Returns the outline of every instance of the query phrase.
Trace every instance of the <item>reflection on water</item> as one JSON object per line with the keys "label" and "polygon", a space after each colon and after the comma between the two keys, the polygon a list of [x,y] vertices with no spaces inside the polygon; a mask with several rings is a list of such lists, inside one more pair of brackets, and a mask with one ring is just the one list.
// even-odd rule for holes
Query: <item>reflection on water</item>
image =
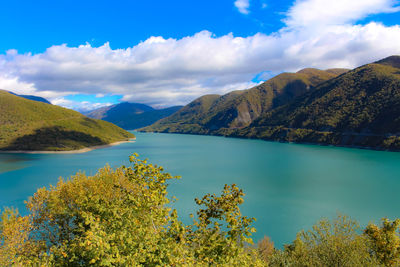
{"label": "reflection on water", "polygon": [[22,169],[28,166],[30,161],[34,160],[34,158],[24,154],[3,153],[0,152],[0,173],[1,173]]}

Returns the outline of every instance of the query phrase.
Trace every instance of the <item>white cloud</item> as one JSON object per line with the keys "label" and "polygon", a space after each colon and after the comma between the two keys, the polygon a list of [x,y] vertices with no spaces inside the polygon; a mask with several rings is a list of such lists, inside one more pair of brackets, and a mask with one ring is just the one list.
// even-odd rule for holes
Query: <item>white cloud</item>
{"label": "white cloud", "polygon": [[[396,9],[393,1],[376,0],[354,1],[346,8],[341,0],[334,2],[318,0],[296,1],[288,12],[286,20],[287,25],[278,32],[268,35],[259,33],[249,37],[236,37],[231,34],[217,37],[206,30],[181,39],[166,39],[162,37],[152,37],[132,47],[124,49],[112,49],[108,43],[98,47],[93,47],[89,44],[73,47],[65,45],[53,46],[39,54],[20,54],[13,49],[5,55],[0,55],[0,88],[13,91],[38,95],[49,98],[54,103],[68,105],[61,98],[69,94],[93,94],[99,96],[113,94],[124,95],[123,100],[128,101],[140,102],[156,106],[185,104],[197,97],[205,94],[216,93],[222,94],[235,89],[244,89],[256,84],[250,81],[256,74],[266,71],[277,73],[284,71],[295,71],[305,67],[327,68],[336,67],[346,67],[351,68],[395,54],[400,54],[400,29],[399,25],[390,27],[374,22],[364,25],[354,25],[353,21],[378,12],[392,12]],[[331,10],[321,15],[316,10],[322,7],[322,1],[326,4],[325,9]],[[307,21],[305,9],[314,10],[313,14]],[[314,22],[320,20],[324,27],[315,27]]]}
{"label": "white cloud", "polygon": [[8,90],[12,91],[11,90],[15,93],[20,94],[24,94],[35,93],[36,91],[36,87],[35,89],[34,83],[31,83],[21,82],[18,77],[14,76],[11,76],[5,73],[1,73],[0,76],[0,89]]}
{"label": "white cloud", "polygon": [[345,23],[354,22],[360,19],[362,19],[372,14],[387,13],[399,11],[399,8],[394,6],[399,2],[396,0],[337,0],[333,1],[329,0],[296,0],[294,4],[287,13],[287,18],[284,20],[289,27],[312,27],[319,26],[323,27],[326,25],[340,25]]}
{"label": "white cloud", "polygon": [[81,101],[83,102],[69,100],[62,97],[57,97],[59,98],[54,98],[51,102],[52,104],[61,106],[66,108],[73,109],[83,112],[88,111],[90,111],[101,107],[108,106],[112,105],[112,103],[94,103],[86,101]]}
{"label": "white cloud", "polygon": [[249,9],[250,5],[249,1],[251,0],[236,0],[234,3],[235,7],[237,8],[240,13],[245,14],[249,14]]}

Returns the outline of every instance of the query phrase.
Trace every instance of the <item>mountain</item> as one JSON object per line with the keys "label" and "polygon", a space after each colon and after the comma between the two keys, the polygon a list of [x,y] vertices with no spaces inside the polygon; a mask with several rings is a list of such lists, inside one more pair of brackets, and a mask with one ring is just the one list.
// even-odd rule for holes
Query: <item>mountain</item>
{"label": "mountain", "polygon": [[182,106],[176,106],[168,108],[162,109],[154,109],[147,105],[135,103],[129,103],[125,102],[114,105],[97,109],[85,114],[86,115],[91,118],[101,119],[115,124],[122,128],[127,129],[135,129],[147,126],[152,124],[157,121],[174,113],[179,110]]}
{"label": "mountain", "polygon": [[51,104],[47,99],[40,97],[32,95],[19,95],[10,91],[7,91],[7,92],[20,97],[31,100],[41,102],[48,104]]}
{"label": "mountain", "polygon": [[400,150],[400,56],[393,56],[373,63],[362,66],[324,83],[299,97],[295,101],[264,114],[247,127],[233,131],[227,130],[218,133],[225,135],[281,141],[314,143],[345,146],[353,146],[379,149]]}
{"label": "mountain", "polygon": [[215,134],[222,129],[235,129],[245,127],[249,125],[261,115],[273,109],[289,102],[296,97],[305,93],[323,82],[333,78],[347,71],[344,69],[333,69],[324,71],[316,69],[308,68],[295,73],[283,73],[257,86],[250,89],[238,91],[234,91],[222,96],[218,95],[206,95],[195,100],[172,115],[157,122],[151,126],[139,129],[143,131],[168,132],[206,134]]}
{"label": "mountain", "polygon": [[107,120],[117,120],[122,116],[129,116],[137,114],[141,114],[141,113],[154,110],[153,108],[147,105],[143,104],[123,102],[118,104],[113,105],[104,107],[85,113],[85,115],[91,118]]}
{"label": "mountain", "polygon": [[88,118],[78,112],[57,106],[30,100],[14,95],[0,89],[0,150],[33,150],[56,151],[63,151],[79,149],[92,146],[108,144],[113,142],[127,140],[134,137],[134,135],[108,122]]}
{"label": "mountain", "polygon": [[308,143],[369,148],[385,150],[400,150],[400,56],[393,56],[362,66],[350,71],[343,69],[333,69],[322,71],[314,69],[304,69],[294,74],[290,73],[283,73],[256,87],[247,90],[233,92],[223,96],[212,95],[199,98],[183,108],[173,115],[140,130],[147,131],[204,134],[209,134],[270,140],[276,141]]}

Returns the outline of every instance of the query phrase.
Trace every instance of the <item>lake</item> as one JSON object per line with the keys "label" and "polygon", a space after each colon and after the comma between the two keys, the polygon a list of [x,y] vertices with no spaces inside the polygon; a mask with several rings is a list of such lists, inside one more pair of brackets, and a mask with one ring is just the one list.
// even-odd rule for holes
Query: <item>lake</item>
{"label": "lake", "polygon": [[96,150],[81,154],[0,154],[0,207],[11,206],[24,210],[24,201],[40,187],[55,184],[60,176],[68,177],[81,170],[90,175],[107,163],[113,167],[129,164],[128,156],[137,151],[141,158],[148,158],[150,162],[160,165],[173,175],[180,175],[182,179],[172,182],[168,191],[179,199],[175,205],[182,219],[187,223],[191,222],[188,215],[196,210],[194,199],[208,193],[219,193],[225,184],[236,184],[246,192],[245,201],[241,208],[244,215],[257,218],[255,240],[261,239],[265,235],[270,236],[278,247],[293,240],[298,231],[309,228],[322,217],[334,218],[338,212],[348,215],[357,220],[364,226],[369,222],[379,223],[380,219],[385,216],[392,219],[400,217],[400,153],[309,145],[303,145],[209,136],[149,133],[135,133],[137,138],[136,142]]}

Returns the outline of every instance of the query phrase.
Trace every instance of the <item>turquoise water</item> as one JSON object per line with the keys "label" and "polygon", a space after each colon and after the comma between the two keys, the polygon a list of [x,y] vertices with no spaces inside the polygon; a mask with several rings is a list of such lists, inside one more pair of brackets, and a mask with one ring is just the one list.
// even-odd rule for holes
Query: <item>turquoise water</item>
{"label": "turquoise water", "polygon": [[234,183],[243,189],[246,194],[242,210],[245,215],[258,218],[255,225],[258,231],[254,238],[259,239],[265,235],[270,236],[278,246],[292,241],[299,230],[308,229],[317,221],[323,217],[334,218],[338,212],[350,215],[364,225],[371,221],[378,223],[381,217],[400,218],[400,153],[281,143],[219,137],[170,134],[136,133],[137,142],[96,150],[82,154],[0,154],[0,207],[12,206],[24,209],[23,201],[35,192],[37,188],[56,183],[59,177],[68,177],[78,171],[83,171],[90,175],[107,163],[114,167],[128,163],[128,156],[134,152],[139,153],[141,158],[148,158],[153,163],[163,166],[170,174],[182,176],[180,180],[172,182],[168,191],[179,199],[175,206],[185,222],[190,223],[188,214],[195,212],[194,197],[200,197],[208,192],[219,193],[224,185]]}

